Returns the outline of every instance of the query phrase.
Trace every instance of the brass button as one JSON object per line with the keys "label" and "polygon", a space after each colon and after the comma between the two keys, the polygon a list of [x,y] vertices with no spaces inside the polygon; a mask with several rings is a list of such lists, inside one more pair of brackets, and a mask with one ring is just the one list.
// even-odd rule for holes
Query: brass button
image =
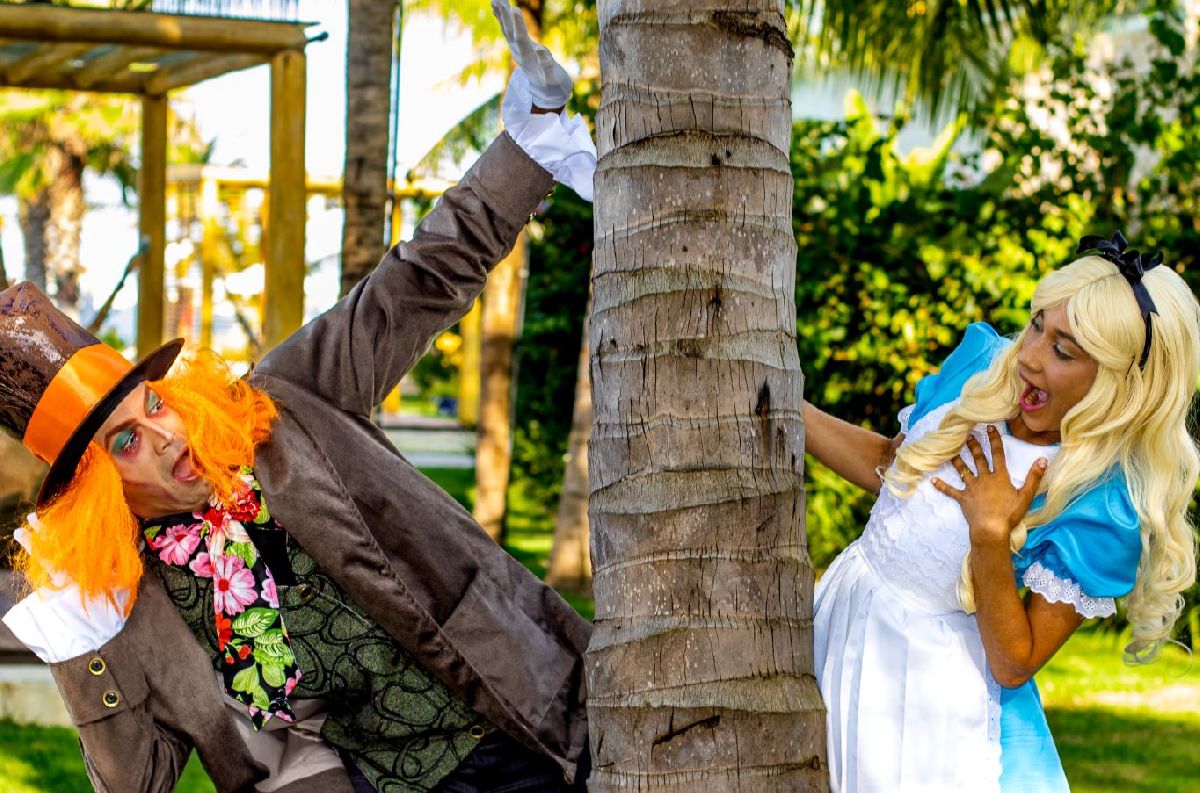
{"label": "brass button", "polygon": [[117,707],[120,701],[120,696],[116,691],[108,690],[102,696],[102,701],[105,706],[109,708],[113,708]]}
{"label": "brass button", "polygon": [[468,732],[471,738],[477,741],[481,740],[487,732],[481,725],[472,725]]}
{"label": "brass button", "polygon": [[106,670],[106,665],[104,661],[101,657],[98,656],[91,659],[88,664],[88,669],[91,674],[95,676],[101,676]]}
{"label": "brass button", "polygon": [[297,594],[302,603],[310,603],[317,595],[316,589],[313,585],[306,583],[297,586]]}

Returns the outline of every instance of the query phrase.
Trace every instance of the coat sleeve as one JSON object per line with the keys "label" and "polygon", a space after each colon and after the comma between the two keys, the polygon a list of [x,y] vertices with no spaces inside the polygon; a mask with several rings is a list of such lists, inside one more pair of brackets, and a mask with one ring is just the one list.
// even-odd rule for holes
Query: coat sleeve
{"label": "coat sleeve", "polygon": [[553,179],[504,133],[495,141],[460,183],[448,190],[416,230],[412,239],[389,250],[374,272],[331,309],[295,333],[265,357],[255,370],[310,390],[345,411],[365,415],[392,390],[406,371],[423,355],[434,336],[460,319],[470,309],[485,283],[488,272],[512,247],[519,232],[541,199],[553,188]]}
{"label": "coat sleeve", "polygon": [[153,576],[144,576],[138,599],[122,631],[96,651],[49,666],[67,710],[78,731],[87,772],[94,789],[102,793],[165,793],[173,790],[194,747],[219,791],[251,790],[255,781],[265,776],[266,769],[253,761],[225,712],[211,663],[165,596]]}
{"label": "coat sleeve", "polygon": [[[172,791],[183,771],[192,748],[183,736],[171,734],[156,724],[149,710],[144,679],[138,681],[134,664],[122,664],[121,651],[114,646],[119,638],[102,650],[53,666],[52,671],[79,733],[80,746],[89,779],[96,793],[152,793]],[[93,680],[90,666],[111,661],[123,666],[122,681],[108,669]]]}

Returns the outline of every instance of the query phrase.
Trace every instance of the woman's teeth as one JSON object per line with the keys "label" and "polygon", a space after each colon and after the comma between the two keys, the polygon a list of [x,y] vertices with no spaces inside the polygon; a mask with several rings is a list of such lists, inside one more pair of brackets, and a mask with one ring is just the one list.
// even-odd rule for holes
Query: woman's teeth
{"label": "woman's teeth", "polygon": [[1035,409],[1040,407],[1046,403],[1049,398],[1049,394],[1045,391],[1029,385],[1022,396],[1021,401],[1022,406],[1026,409]]}

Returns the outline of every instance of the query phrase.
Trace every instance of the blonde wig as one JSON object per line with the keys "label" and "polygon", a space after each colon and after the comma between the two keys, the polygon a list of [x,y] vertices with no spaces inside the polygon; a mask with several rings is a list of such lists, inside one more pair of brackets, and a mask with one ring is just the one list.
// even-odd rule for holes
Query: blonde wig
{"label": "blonde wig", "polygon": [[[33,588],[52,587],[56,570],[65,574],[78,585],[84,603],[89,597],[107,597],[116,605],[115,592],[130,591],[125,609],[132,608],[143,567],[138,547],[138,521],[126,502],[120,474],[108,454],[94,441],[87,449],[68,488],[38,512],[37,527],[29,526],[28,549],[17,548],[12,563]],[[255,448],[267,439],[278,409],[267,394],[234,377],[223,360],[209,349],[191,351],[175,365],[165,379],[148,384],[182,418],[197,469],[212,486],[219,499],[230,495],[238,466],[253,465]]]}
{"label": "blonde wig", "polygon": [[[1187,510],[1200,470],[1200,456],[1188,428],[1189,410],[1200,373],[1200,304],[1179,275],[1165,265],[1146,272],[1142,280],[1158,311],[1151,316],[1152,340],[1144,370],[1138,366],[1145,339],[1145,326],[1130,285],[1110,261],[1088,255],[1044,277],[1032,296],[1031,313],[1064,304],[1073,336],[1098,365],[1095,381],[1084,398],[1063,417],[1060,448],[1038,489],[1046,497],[1041,507],[1028,513],[1010,536],[1014,552],[1023,548],[1029,529],[1047,523],[1118,465],[1125,475],[1140,524],[1142,552],[1133,589],[1126,602],[1133,640],[1125,652],[1128,660],[1153,661],[1183,609],[1183,594],[1196,580],[1195,534]],[[904,496],[925,476],[961,451],[971,429],[977,424],[1003,421],[1016,416],[1024,388],[1016,362],[1028,325],[986,370],[967,380],[959,404],[948,412],[937,429],[901,450],[884,479],[891,492]],[[967,560],[957,592],[966,611],[974,612],[974,588]]]}

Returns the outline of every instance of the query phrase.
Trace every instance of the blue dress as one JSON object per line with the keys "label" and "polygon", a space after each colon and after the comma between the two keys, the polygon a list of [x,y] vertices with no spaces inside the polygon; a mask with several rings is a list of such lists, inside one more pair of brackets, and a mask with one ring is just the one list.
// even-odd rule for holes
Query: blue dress
{"label": "blue dress", "polygon": [[[828,733],[832,788],[836,791],[873,790],[948,790],[1061,791],[1068,788],[1033,680],[1012,690],[998,686],[987,669],[975,617],[962,612],[953,589],[959,565],[970,547],[958,505],[931,490],[927,478],[908,500],[882,492],[863,535],[836,559],[818,585],[815,620],[817,676],[829,711]],[[1054,602],[1071,602],[1084,617],[1112,613],[1112,600],[1131,591],[1141,551],[1140,532],[1123,474],[1115,469],[1048,523],[1031,530],[1024,548],[1012,558],[1017,582]],[[936,425],[958,399],[968,378],[986,368],[1010,343],[988,325],[973,324],[939,371],[918,383],[916,403],[900,416],[909,444]],[[1003,433],[1011,471],[1023,475],[1036,456],[1054,457],[1058,447],[1035,447]],[[948,464],[935,474],[955,484],[956,475]]]}

